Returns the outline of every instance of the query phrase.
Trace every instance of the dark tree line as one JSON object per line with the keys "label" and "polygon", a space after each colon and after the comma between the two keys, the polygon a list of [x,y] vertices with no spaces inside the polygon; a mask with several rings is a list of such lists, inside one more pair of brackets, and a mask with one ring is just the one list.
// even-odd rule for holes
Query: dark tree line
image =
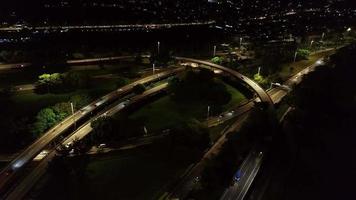
{"label": "dark tree line", "polygon": [[302,83],[295,87],[294,91],[288,99],[289,104],[295,108],[287,117],[283,127],[283,134],[279,136],[279,142],[275,144],[270,163],[274,163],[273,168],[277,169],[267,173],[273,173],[273,177],[289,177],[283,181],[277,178],[271,181],[272,185],[267,190],[272,198],[277,200],[282,199],[301,199],[307,196],[311,199],[346,199],[355,195],[354,189],[350,183],[353,183],[356,177],[354,173],[348,173],[356,171],[356,151],[355,147],[356,135],[356,130],[355,126],[356,118],[356,80],[354,77],[356,70],[355,66],[356,46],[351,45],[338,51],[335,55],[331,56],[331,62],[325,66],[321,66],[315,71],[304,77]]}
{"label": "dark tree line", "polygon": [[198,71],[189,70],[184,74],[180,77],[172,79],[169,84],[169,88],[171,92],[171,98],[175,101],[182,103],[205,104],[210,105],[216,107],[220,107],[228,103],[231,99],[231,94],[227,90],[225,86],[222,82],[215,78],[215,74],[210,70],[206,69],[202,69]]}

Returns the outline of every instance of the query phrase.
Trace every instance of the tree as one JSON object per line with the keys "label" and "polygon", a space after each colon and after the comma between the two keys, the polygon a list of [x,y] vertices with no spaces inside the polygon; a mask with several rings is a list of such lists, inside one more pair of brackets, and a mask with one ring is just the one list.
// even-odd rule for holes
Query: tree
{"label": "tree", "polygon": [[142,84],[138,84],[133,87],[133,92],[136,94],[141,94],[145,92],[146,90],[145,86]]}
{"label": "tree", "polygon": [[199,152],[203,152],[207,147],[209,147],[211,141],[210,138],[208,128],[197,120],[191,120],[190,122],[182,124],[177,127],[173,128],[171,131],[171,137],[173,146],[178,147],[184,147],[186,148],[198,150]]}
{"label": "tree", "polygon": [[44,109],[43,109],[38,113],[36,117],[36,121],[33,125],[31,129],[31,131],[34,135],[36,137],[40,136],[45,131],[57,123],[57,116],[52,108],[46,108]]}
{"label": "tree", "polygon": [[56,89],[57,89],[62,86],[63,81],[63,77],[62,75],[58,73],[53,73],[55,74],[44,74],[40,75],[36,86],[36,90],[39,92],[43,92],[44,89],[48,90],[47,91],[47,93],[50,93],[51,90]]}
{"label": "tree", "polygon": [[67,89],[72,90],[83,88],[87,87],[89,82],[89,77],[85,74],[77,72],[70,72],[65,74],[63,79],[64,85],[65,85]]}
{"label": "tree", "polygon": [[211,61],[212,62],[216,64],[222,65],[221,64],[223,63],[224,59],[221,57],[215,56],[217,57],[212,58]]}
{"label": "tree", "polygon": [[69,102],[61,102],[63,103],[58,103],[52,107],[53,110],[56,115],[56,121],[61,121],[71,114],[71,106]]}
{"label": "tree", "polygon": [[306,60],[308,59],[310,55],[310,51],[307,49],[298,49],[297,52],[297,57],[298,59],[302,59]]}
{"label": "tree", "polygon": [[73,103],[74,108],[77,110],[89,104],[91,99],[89,96],[85,95],[75,95],[70,98],[70,102]]}
{"label": "tree", "polygon": [[113,118],[109,117],[100,117],[91,123],[91,127],[93,128],[93,134],[91,134],[91,139],[93,143],[98,144],[102,143],[109,140],[113,134],[114,128]]}
{"label": "tree", "polygon": [[130,83],[130,80],[124,77],[118,77],[118,79],[116,83],[117,88],[118,87],[121,87],[126,85]]}
{"label": "tree", "polygon": [[206,69],[202,69],[198,71],[191,70],[186,72],[179,78],[172,79],[169,83],[169,89],[171,93],[171,98],[175,101],[183,103],[195,103],[211,105],[217,108],[228,103],[231,99],[231,95],[228,91],[225,85],[219,80],[215,78],[215,74],[210,70]]}

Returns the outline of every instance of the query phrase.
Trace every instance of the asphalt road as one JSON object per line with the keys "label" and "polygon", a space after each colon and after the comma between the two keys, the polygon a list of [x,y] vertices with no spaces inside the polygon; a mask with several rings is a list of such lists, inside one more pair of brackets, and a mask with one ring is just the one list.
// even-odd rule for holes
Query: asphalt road
{"label": "asphalt road", "polygon": [[[219,152],[219,149],[225,141],[225,134],[219,140],[204,157],[177,185],[170,193],[166,199],[184,199],[188,194],[194,187],[196,183],[196,177],[200,177],[204,162],[207,157],[212,156],[214,151],[215,154]],[[239,184],[227,192],[225,192],[223,198],[230,199],[228,198],[237,197],[234,199],[241,199],[245,196],[257,173],[261,164],[262,157],[258,154],[254,153],[248,156],[243,166],[244,176],[245,177],[240,179]],[[247,116],[249,112],[254,106],[254,102],[250,101],[245,104],[241,105],[236,108],[226,112],[218,117],[212,118],[208,121],[208,125],[213,126],[219,124],[238,116]],[[319,65],[323,64],[320,59],[314,64],[310,66],[298,73],[292,76],[290,79],[286,81],[284,85],[290,87],[301,82],[302,76],[312,71]],[[266,92],[273,104],[279,103],[289,92],[286,88],[282,87],[276,87]],[[244,119],[239,117],[235,124],[242,124]],[[192,60],[188,60],[186,61],[195,62]],[[258,98],[254,100],[257,101],[260,99]],[[237,126],[235,130],[239,130]]]}
{"label": "asphalt road", "polygon": [[178,60],[179,60],[187,62],[191,62],[209,66],[210,67],[220,70],[221,70],[229,74],[230,74],[246,84],[247,85],[254,91],[255,91],[257,95],[258,95],[262,102],[266,102],[271,108],[274,105],[272,100],[265,90],[255,82],[249,78],[243,75],[236,71],[229,68],[206,61],[204,61],[196,59],[180,57],[174,57]]}
{"label": "asphalt road", "polygon": [[12,64],[0,64],[0,71],[6,71],[16,69],[22,69],[31,65],[31,63],[16,63]]}
{"label": "asphalt road", "polygon": [[243,200],[248,191],[253,181],[257,174],[262,163],[263,155],[263,153],[258,151],[255,149],[253,150],[252,150],[244,161],[240,169],[241,175],[240,179],[233,184],[235,185],[233,185],[227,189],[225,191],[220,199],[221,200]]}
{"label": "asphalt road", "polygon": [[[0,183],[4,184],[9,176],[8,173],[11,168],[11,174],[15,172],[36,155],[56,137],[56,133],[60,133],[69,128],[74,122],[74,121],[79,119],[110,99],[131,89],[135,84],[148,82],[161,77],[170,75],[173,72],[163,72],[135,82],[103,97],[77,112],[72,116],[68,118],[45,134],[49,136],[43,140],[39,139],[8,166],[0,175]],[[198,60],[186,58],[177,58],[178,60],[182,60],[199,63],[223,70],[234,75],[248,84],[257,92],[259,92],[260,98],[269,103],[272,101],[274,103],[278,101],[288,92],[279,88],[274,88],[268,92],[272,97],[271,99],[265,91],[261,92],[262,88],[246,77],[234,71],[221,66]],[[173,196],[177,196],[188,193],[194,184],[195,180],[195,175],[200,175],[201,165],[200,167],[199,163],[195,166],[195,170],[191,172],[186,181],[182,181],[182,187],[178,187],[173,195]],[[224,121],[233,116],[237,116],[242,115],[249,111],[253,106],[253,102],[248,102],[248,103],[231,112],[226,113],[225,120],[220,118],[214,120],[220,121]],[[306,69],[296,75],[286,82],[286,85],[292,85],[300,82],[302,75],[311,72],[319,63]],[[203,160],[214,152],[217,152],[219,148],[224,142],[224,137],[221,138],[207,153]],[[80,138],[92,130],[88,126],[85,126],[77,132],[75,138]],[[236,122],[233,127],[236,128],[242,122]],[[181,67],[177,71],[183,70]],[[119,110],[121,109],[115,108]],[[231,126],[229,130],[231,130]]]}
{"label": "asphalt road", "polygon": [[[75,140],[79,140],[83,138],[87,135],[92,131],[91,122],[100,117],[108,116],[112,116],[122,110],[126,107],[134,104],[139,102],[146,98],[156,94],[164,89],[168,86],[168,83],[165,83],[146,91],[142,94],[134,97],[129,101],[122,102],[103,112],[96,117],[80,127],[79,129],[65,139],[62,143],[64,145],[71,143]],[[34,170],[33,170],[7,195],[6,200],[16,200],[24,198],[24,197],[40,178],[45,174],[47,170],[48,164],[53,158],[56,154],[56,149],[52,149],[44,158]]]}
{"label": "asphalt road", "polygon": [[199,178],[205,166],[206,161],[210,159],[220,152],[220,150],[223,145],[227,140],[226,135],[228,133],[239,129],[248,115],[246,113],[242,115],[236,120],[236,122],[227,129],[223,130],[221,134],[222,135],[216,143],[208,150],[200,161],[196,164],[193,167],[182,179],[176,186],[169,194],[166,198],[167,199],[184,199],[192,189],[197,183],[197,177]]}
{"label": "asphalt road", "polygon": [[[240,180],[236,182],[233,186],[227,189],[222,196],[220,200],[243,200],[249,189],[254,179],[257,174],[262,163],[263,153],[261,154],[255,149],[253,149],[245,160],[243,164],[240,169],[242,175]],[[300,72],[294,75],[288,80],[283,84],[290,87],[301,82],[303,76],[313,71],[318,66],[323,64],[322,59],[320,59],[314,64],[306,68]],[[267,92],[271,97],[274,103],[279,103],[289,92],[283,87],[278,87],[272,89]]]}
{"label": "asphalt road", "polygon": [[3,189],[6,185],[16,173],[22,169],[24,165],[30,161],[55,139],[75,124],[79,120],[83,118],[88,115],[95,110],[101,107],[106,103],[114,100],[125,94],[129,93],[135,85],[140,84],[148,83],[156,80],[170,76],[184,70],[184,67],[172,69],[146,77],[140,80],[134,82],[110,93],[95,101],[65,119],[60,123],[55,126],[49,130],[41,137],[23,151],[0,172],[0,188]]}

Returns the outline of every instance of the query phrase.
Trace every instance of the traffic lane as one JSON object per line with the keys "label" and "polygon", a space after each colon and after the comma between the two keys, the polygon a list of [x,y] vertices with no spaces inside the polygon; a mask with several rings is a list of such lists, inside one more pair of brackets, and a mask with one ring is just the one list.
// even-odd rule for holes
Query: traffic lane
{"label": "traffic lane", "polygon": [[[235,182],[234,184],[227,189],[225,191],[223,195],[220,199],[221,200],[227,200],[232,199],[233,195],[236,193],[238,182]],[[250,161],[250,157],[252,157],[252,153],[249,153],[247,157],[245,159],[239,170],[240,170],[241,174],[241,176],[244,176],[246,169],[247,166]]]}
{"label": "traffic lane", "polygon": [[27,67],[31,65],[31,63],[17,63],[15,64],[0,64],[0,70],[7,70],[18,69],[22,69]]}
{"label": "traffic lane", "polygon": [[234,70],[209,62],[196,59],[180,57],[175,57],[177,60],[181,60],[191,62],[193,62],[209,66],[226,72],[229,73],[247,84],[248,85],[256,92],[261,99],[263,101],[267,103],[271,106],[273,107],[273,102],[268,95],[264,89],[256,83],[247,77],[239,73]]}
{"label": "traffic lane", "polygon": [[208,127],[218,126],[219,125],[227,121],[243,114],[249,111],[254,107],[254,103],[251,101],[241,106],[236,107],[236,108],[224,113],[223,113],[220,115],[219,116],[210,118],[207,122]]}
{"label": "traffic lane", "polygon": [[250,167],[248,172],[249,176],[248,176],[246,181],[242,184],[241,183],[240,188],[242,187],[241,191],[237,197],[236,200],[243,200],[253,182],[261,166],[262,157],[257,157],[254,163],[251,163],[251,167]]}
{"label": "traffic lane", "polygon": [[[46,171],[46,167],[48,162],[55,156],[56,150],[52,150],[40,163],[40,165],[33,170],[29,175],[25,177],[24,181],[20,182],[20,186],[16,187],[14,191],[10,192],[9,196],[5,199],[19,199],[23,198],[26,194],[39,179]],[[91,125],[91,121],[84,125],[75,132],[66,138],[62,143],[64,145],[69,144],[75,140],[79,140],[83,138],[87,135],[92,131]],[[131,101],[131,104],[135,103],[143,99],[152,94],[165,89],[168,85],[168,83],[165,83],[152,89],[146,91],[142,94],[137,96],[136,100]],[[113,115],[125,108],[117,105],[95,118],[96,119],[100,117]]]}
{"label": "traffic lane", "polygon": [[196,177],[200,177],[201,173],[204,168],[206,160],[210,159],[214,156],[218,154],[222,146],[226,141],[226,134],[235,130],[239,129],[248,116],[249,115],[245,113],[240,116],[239,117],[234,124],[229,127],[228,129],[223,131],[222,135],[216,143],[205,153],[203,157],[178,184],[170,193],[169,197],[174,198],[180,198],[184,199],[186,196],[193,188],[196,184]]}
{"label": "traffic lane", "polygon": [[251,150],[247,157],[245,159],[239,170],[240,170],[241,175],[240,180],[237,181],[228,189],[227,190],[229,194],[228,196],[227,194],[225,199],[233,199],[233,198],[236,194],[238,191],[238,186],[242,183],[243,179],[242,178],[247,176],[248,175],[248,171],[251,166],[253,162],[252,162],[254,158],[255,155],[254,150]]}
{"label": "traffic lane", "polygon": [[240,170],[241,170],[241,177],[233,186],[229,188],[229,195],[226,195],[225,198],[220,199],[222,200],[234,200],[239,198],[244,197],[248,190],[249,186],[252,182],[255,176],[256,168],[260,162],[262,158],[263,154],[260,154],[253,150],[252,150],[246,158],[243,165]]}
{"label": "traffic lane", "polygon": [[80,110],[75,113],[75,114],[68,117],[60,123],[55,126],[45,133],[42,137],[37,140],[32,144],[1,171],[1,174],[8,174],[0,177],[5,177],[0,180],[0,188],[2,188],[20,168],[34,158],[46,146],[53,140],[59,136],[62,132],[66,130],[73,125],[77,121],[96,109],[98,107],[110,100],[128,92],[138,83],[145,83],[150,82],[154,80],[166,77],[184,70],[184,67],[173,69],[148,77],[142,79],[121,88],[113,92],[112,92],[97,100]]}

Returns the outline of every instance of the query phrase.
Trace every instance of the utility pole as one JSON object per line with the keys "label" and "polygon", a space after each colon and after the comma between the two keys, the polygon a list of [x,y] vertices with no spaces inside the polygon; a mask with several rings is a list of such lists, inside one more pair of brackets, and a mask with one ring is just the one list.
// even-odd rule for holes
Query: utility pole
{"label": "utility pole", "polygon": [[296,62],[296,59],[298,54],[297,49],[294,56],[294,62]]}
{"label": "utility pole", "polygon": [[207,119],[209,119],[210,115],[210,106],[208,106],[207,109]]}
{"label": "utility pole", "polygon": [[74,114],[74,106],[72,102],[70,102],[72,114],[74,125],[74,129],[76,129],[76,122]]}
{"label": "utility pole", "polygon": [[160,41],[157,42],[157,46],[158,56],[160,53]]}

